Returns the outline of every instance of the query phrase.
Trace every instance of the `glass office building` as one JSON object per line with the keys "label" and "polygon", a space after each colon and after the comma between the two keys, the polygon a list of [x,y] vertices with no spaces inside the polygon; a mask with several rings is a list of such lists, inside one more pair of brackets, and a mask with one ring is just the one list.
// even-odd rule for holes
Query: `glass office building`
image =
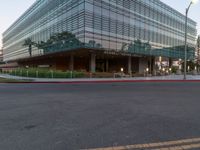
{"label": "glass office building", "polygon": [[[4,32],[3,39],[4,61],[16,61],[36,57],[40,57],[44,55],[55,54],[59,52],[65,53],[79,50],[87,52],[92,50],[92,54],[97,50],[102,56],[107,55],[114,55],[136,57],[158,57],[160,56],[175,59],[184,59],[184,50],[185,16],[170,7],[159,0],[37,0],[13,25]],[[188,59],[193,59],[195,54],[195,41],[197,32],[196,27],[197,23],[190,19],[188,21]],[[23,44],[26,39],[30,39],[34,44],[32,44],[31,55],[29,48]],[[68,35],[64,38],[58,38],[63,33]]]}

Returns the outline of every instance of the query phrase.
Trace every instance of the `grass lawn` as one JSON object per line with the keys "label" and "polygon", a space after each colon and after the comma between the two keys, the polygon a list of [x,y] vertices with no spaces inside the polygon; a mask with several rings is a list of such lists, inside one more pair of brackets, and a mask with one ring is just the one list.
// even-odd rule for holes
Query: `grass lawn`
{"label": "grass lawn", "polygon": [[32,82],[28,80],[20,80],[10,79],[0,78],[0,83],[13,83],[17,82],[15,83],[22,82]]}

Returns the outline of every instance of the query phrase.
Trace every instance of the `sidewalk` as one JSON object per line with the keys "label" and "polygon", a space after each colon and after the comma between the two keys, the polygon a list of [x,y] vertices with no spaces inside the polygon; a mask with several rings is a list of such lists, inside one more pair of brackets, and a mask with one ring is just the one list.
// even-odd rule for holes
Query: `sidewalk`
{"label": "sidewalk", "polygon": [[[147,77],[143,77],[119,78],[79,78],[67,79],[49,78],[33,78],[23,77],[15,76],[4,74],[0,74],[0,78],[12,79],[21,80],[26,80],[32,82],[78,82],[76,83],[83,82],[123,82],[140,81],[182,81],[183,79],[183,75],[178,75],[160,76]],[[187,81],[194,81],[199,80],[200,82],[200,75],[187,75]]]}

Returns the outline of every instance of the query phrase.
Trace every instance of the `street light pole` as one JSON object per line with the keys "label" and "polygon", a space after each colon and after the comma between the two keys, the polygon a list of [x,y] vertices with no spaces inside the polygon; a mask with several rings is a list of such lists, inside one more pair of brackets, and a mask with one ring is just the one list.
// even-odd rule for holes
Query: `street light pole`
{"label": "street light pole", "polygon": [[191,6],[193,4],[198,2],[198,0],[192,0],[189,5],[187,9],[186,7],[185,21],[185,49],[184,53],[185,51],[184,58],[184,80],[186,80],[186,74],[187,60],[187,29],[188,17],[188,13]]}
{"label": "street light pole", "polygon": [[184,80],[186,80],[186,74],[187,60],[187,26],[188,18],[188,14],[190,7],[192,4],[192,2],[190,2],[190,4],[186,10],[185,23],[185,49],[184,53],[185,51],[184,58]]}

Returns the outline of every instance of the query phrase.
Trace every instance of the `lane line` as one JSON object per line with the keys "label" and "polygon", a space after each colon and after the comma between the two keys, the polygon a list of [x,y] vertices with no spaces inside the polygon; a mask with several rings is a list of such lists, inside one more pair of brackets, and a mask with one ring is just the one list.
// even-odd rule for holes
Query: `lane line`
{"label": "lane line", "polygon": [[155,149],[151,149],[154,150],[188,150],[196,148],[200,148],[200,143],[198,143],[196,144],[184,145],[171,147],[161,148]]}
{"label": "lane line", "polygon": [[[195,148],[200,148],[200,144],[196,142],[200,142],[200,138],[192,138],[190,139],[185,139],[173,141],[160,142],[156,143],[139,144],[123,146],[111,147],[100,148],[84,149],[87,150],[127,150],[143,148],[156,148],[156,149],[155,150],[181,150]],[[162,147],[164,146],[170,146],[169,148],[157,148],[155,147]],[[171,149],[170,148],[171,146]]]}

